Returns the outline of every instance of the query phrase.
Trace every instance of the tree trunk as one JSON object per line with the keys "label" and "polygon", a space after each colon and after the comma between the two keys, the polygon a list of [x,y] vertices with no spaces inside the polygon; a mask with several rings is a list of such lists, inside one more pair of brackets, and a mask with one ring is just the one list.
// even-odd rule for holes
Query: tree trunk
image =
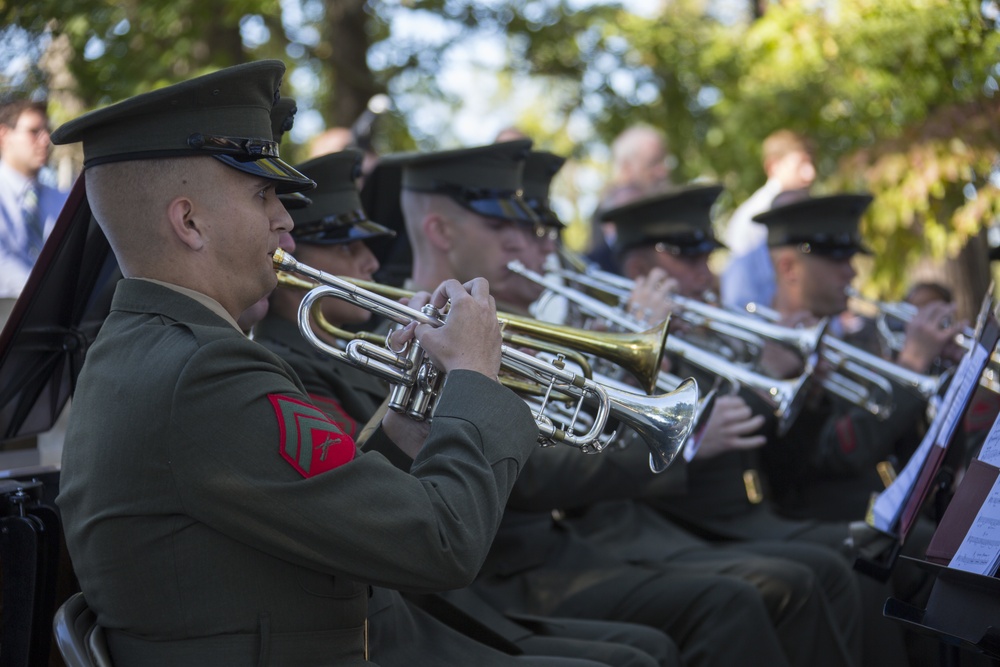
{"label": "tree trunk", "polygon": [[367,64],[367,53],[371,44],[366,27],[368,16],[365,10],[365,0],[325,0],[326,16],[324,41],[330,46],[329,55],[333,79],[330,91],[323,114],[329,126],[350,127],[365,109],[370,98],[380,91]]}
{"label": "tree trunk", "polygon": [[[73,57],[73,50],[66,35],[60,34],[53,39],[40,59],[39,66],[45,74],[49,92],[48,97],[50,112],[56,115],[51,121],[54,127],[85,112],[85,105],[78,93],[78,83],[67,65]],[[74,143],[53,148],[52,163],[57,173],[57,184],[60,189],[68,190],[82,169],[83,158],[82,143]]]}
{"label": "tree trunk", "polygon": [[985,228],[978,235],[971,238],[956,258],[942,262],[934,262],[928,259],[921,261],[912,273],[913,282],[937,282],[946,286],[952,291],[957,308],[958,317],[967,319],[973,325],[982,301],[991,283],[991,270],[987,252],[987,241]]}

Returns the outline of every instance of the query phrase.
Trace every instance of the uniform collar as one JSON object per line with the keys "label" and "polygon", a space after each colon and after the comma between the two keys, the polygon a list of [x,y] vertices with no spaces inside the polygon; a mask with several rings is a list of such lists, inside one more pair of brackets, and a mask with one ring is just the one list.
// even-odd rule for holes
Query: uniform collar
{"label": "uniform collar", "polygon": [[137,280],[156,284],[172,290],[188,297],[196,301],[207,308],[212,312],[222,318],[234,328],[242,334],[244,333],[236,321],[232,317],[217,301],[206,295],[197,291],[170,283],[150,278],[134,278]]}

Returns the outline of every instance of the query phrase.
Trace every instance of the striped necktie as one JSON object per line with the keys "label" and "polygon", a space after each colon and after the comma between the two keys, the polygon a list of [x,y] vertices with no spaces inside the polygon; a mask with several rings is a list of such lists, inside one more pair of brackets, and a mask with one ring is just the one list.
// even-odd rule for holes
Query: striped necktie
{"label": "striped necktie", "polygon": [[25,248],[28,256],[32,262],[36,260],[44,243],[44,239],[39,204],[38,182],[30,181],[26,188],[22,198],[22,213],[26,236],[26,243]]}

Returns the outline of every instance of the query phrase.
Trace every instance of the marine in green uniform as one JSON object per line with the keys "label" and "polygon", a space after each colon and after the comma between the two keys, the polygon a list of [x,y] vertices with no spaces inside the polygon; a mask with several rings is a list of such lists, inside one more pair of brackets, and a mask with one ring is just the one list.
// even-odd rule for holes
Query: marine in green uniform
{"label": "marine in green uniform", "polygon": [[[510,503],[489,557],[476,586],[478,591],[502,608],[540,613],[641,622],[665,630],[678,644],[687,665],[767,664],[805,664],[802,636],[777,637],[768,603],[775,602],[782,619],[807,607],[819,610],[825,603],[811,572],[785,560],[773,573],[786,578],[778,581],[758,570],[756,579],[720,573],[717,565],[690,564],[676,565],[655,558],[641,565],[583,539],[553,509],[573,508],[607,498],[635,497],[661,481],[648,471],[648,453],[630,447],[621,458],[588,457],[565,447],[543,448],[529,459],[530,475]],[[432,154],[395,156],[382,159],[402,166],[402,207],[413,248],[413,285],[418,288],[444,277],[487,276],[498,301],[518,307],[518,277],[506,268],[507,262],[522,257],[538,222],[524,210],[519,170],[531,145],[529,141],[513,142]],[[831,641],[820,658],[834,664],[852,664],[852,659],[836,638],[836,630],[814,618],[813,630]]]}
{"label": "marine in green uniform", "polygon": [[[681,525],[710,540],[734,544],[737,549],[765,549],[822,571],[830,555],[818,551],[809,543],[824,545],[841,553],[849,564],[854,559],[849,522],[790,519],[779,514],[771,502],[758,451],[768,440],[759,401],[755,396],[727,395],[718,398],[697,454],[686,467],[687,477],[684,493],[673,496],[647,496],[646,502]],[[716,186],[701,186],[650,196],[606,213],[618,222],[618,258],[627,276],[637,281],[632,305],[643,312],[664,313],[673,307],[669,297],[675,292],[696,300],[714,278],[708,266],[708,255],[721,245],[715,240],[711,217],[712,205],[722,189]],[[864,635],[865,662],[906,665],[906,654],[899,626],[881,616],[881,607],[892,591],[868,576],[858,576],[865,612]],[[672,362],[691,372],[701,372],[675,358]],[[714,379],[705,375],[706,385]]]}
{"label": "marine in green uniform", "polygon": [[[441,616],[472,637],[496,637],[496,643],[511,653],[526,653],[517,662],[537,660],[539,655],[583,658],[618,667],[637,667],[678,664],[675,647],[665,635],[649,627],[618,623],[536,618],[515,623],[487,605],[468,588],[441,596],[427,594],[417,597],[421,607]],[[317,182],[310,207],[291,210],[297,260],[331,274],[370,281],[379,264],[368,246],[392,236],[391,231],[365,218],[354,182],[362,155],[356,151],[343,151],[296,165],[296,169]],[[373,416],[388,390],[385,384],[348,363],[334,360],[308,343],[298,328],[298,310],[306,290],[282,282],[272,295],[269,315],[255,327],[255,339],[289,362],[302,381],[314,403],[322,408],[354,437]],[[452,664],[449,651],[479,665],[507,665],[515,662],[511,656],[465,637],[455,638],[458,632],[405,599],[398,592],[375,587],[369,606],[370,634],[373,656],[385,667],[438,662]],[[325,299],[319,302],[324,322],[335,327],[362,326],[371,319],[371,312],[336,299]],[[338,343],[336,335],[316,324],[314,334],[332,346]]]}
{"label": "marine in green uniform", "polygon": [[[882,460],[893,459],[897,467],[904,464],[921,437],[916,428],[923,420],[925,401],[910,391],[893,391],[894,408],[888,418],[881,420],[862,409],[825,394],[807,408],[787,436],[773,440],[765,450],[768,476],[781,509],[794,516],[849,520],[864,515],[872,493],[884,488],[876,467]],[[844,194],[821,197],[811,197],[776,207],[754,218],[768,227],[768,242],[776,268],[777,289],[773,307],[784,316],[802,310],[816,317],[832,317],[834,325],[847,307],[847,289],[856,274],[851,259],[859,252],[867,252],[860,240],[859,222],[872,197],[865,194]],[[953,305],[937,302],[924,307],[908,326],[905,343],[894,362],[911,371],[925,373],[966,323],[955,321]],[[830,333],[858,346],[867,347],[840,327]]]}
{"label": "marine in green uniform", "polygon": [[274,60],[230,68],[100,109],[61,126],[52,136],[56,144],[83,141],[88,198],[123,272],[109,315],[80,373],[64,451],[60,504],[70,553],[82,589],[103,627],[116,665],[365,665],[368,584],[428,591],[465,585],[476,575],[498,524],[509,488],[535,444],[536,427],[523,402],[496,381],[500,342],[499,326],[485,282],[446,283],[430,297],[438,305],[453,303],[447,323],[440,328],[418,327],[413,332],[448,375],[429,435],[390,412],[371,439],[390,440],[416,457],[407,475],[378,454],[359,452],[351,437],[314,404],[288,364],[241,333],[235,318],[276,285],[271,255],[292,223],[276,193],[308,189],[314,184],[279,159],[269,120],[285,66]]}

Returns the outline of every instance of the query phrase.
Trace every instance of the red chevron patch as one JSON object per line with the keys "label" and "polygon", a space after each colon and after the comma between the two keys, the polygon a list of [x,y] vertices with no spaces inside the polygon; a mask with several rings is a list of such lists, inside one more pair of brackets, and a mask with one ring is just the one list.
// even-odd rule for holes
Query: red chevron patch
{"label": "red chevron patch", "polygon": [[322,411],[312,405],[287,396],[271,394],[269,398],[275,410],[280,430],[280,454],[287,461],[304,477],[309,478],[338,467],[352,460],[356,452],[353,439],[347,435]]}
{"label": "red chevron patch", "polygon": [[325,412],[334,422],[340,429],[344,433],[352,437],[356,437],[357,427],[357,422],[349,416],[337,402],[329,398],[312,394],[309,397],[313,404]]}

